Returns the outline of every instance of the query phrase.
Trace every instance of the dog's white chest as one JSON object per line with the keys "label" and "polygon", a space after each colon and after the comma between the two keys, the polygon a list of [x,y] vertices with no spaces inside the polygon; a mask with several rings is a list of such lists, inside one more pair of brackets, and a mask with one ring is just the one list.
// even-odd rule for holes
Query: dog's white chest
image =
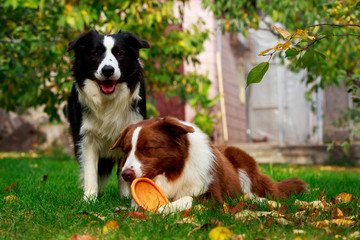
{"label": "dog's white chest", "polygon": [[137,111],[133,110],[131,104],[135,101],[139,101],[139,84],[132,94],[126,84],[124,83],[117,84],[115,92],[110,95],[106,95],[101,93],[96,82],[90,80],[86,80],[83,89],[79,91],[79,98],[80,102],[84,108],[83,120],[80,132],[83,137],[83,141],[87,141],[91,142],[91,145],[99,150],[100,157],[110,157],[115,154],[117,156],[119,151],[109,151],[109,148],[113,145],[123,129],[127,126],[142,120],[142,116]]}

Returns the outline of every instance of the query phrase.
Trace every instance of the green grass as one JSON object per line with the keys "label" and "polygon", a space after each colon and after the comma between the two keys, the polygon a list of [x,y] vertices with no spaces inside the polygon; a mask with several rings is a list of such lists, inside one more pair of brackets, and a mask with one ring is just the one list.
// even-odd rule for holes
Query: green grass
{"label": "green grass", "polygon": [[[74,235],[91,235],[98,239],[208,239],[209,232],[219,224],[228,228],[235,235],[244,234],[246,239],[268,238],[273,239],[292,239],[298,236],[304,239],[331,239],[338,235],[347,237],[360,229],[359,216],[355,219],[355,224],[351,226],[342,226],[328,225],[328,229],[311,227],[308,223],[332,218],[332,209],[338,207],[349,215],[360,216],[359,204],[355,201],[330,207],[327,211],[308,211],[305,219],[300,220],[289,216],[297,211],[296,199],[309,202],[316,200],[324,188],[327,203],[339,193],[346,192],[360,198],[360,168],[326,168],[307,166],[283,165],[261,165],[261,170],[276,180],[297,176],[309,184],[310,192],[301,196],[289,198],[288,202],[280,201],[283,205],[287,203],[286,217],[290,224],[285,226],[279,225],[269,217],[261,217],[254,219],[237,219],[234,214],[225,214],[220,206],[213,208],[207,207],[201,211],[196,210],[188,217],[189,223],[183,223],[181,214],[163,216],[147,213],[148,219],[144,221],[134,218],[126,217],[126,213],[132,210],[114,212],[118,206],[130,206],[130,199],[122,199],[118,197],[116,176],[113,174],[105,190],[94,203],[88,203],[81,201],[83,193],[78,187],[78,181],[79,169],[76,162],[71,158],[62,156],[57,159],[43,156],[35,158],[27,156],[12,158],[3,154],[0,158],[0,239],[68,239]],[[106,233],[102,232],[104,225],[111,220],[116,220],[120,229]],[[270,211],[264,203],[257,203],[255,211]],[[306,233],[294,236],[293,229],[303,229]],[[5,198],[10,195],[17,196],[17,200],[6,202]],[[2,190],[16,182],[13,189],[9,191]],[[236,204],[240,199],[230,200],[230,204]],[[92,213],[102,214],[103,221]],[[43,177],[48,174],[46,181],[42,181]],[[316,215],[314,219],[310,220],[311,214]]]}

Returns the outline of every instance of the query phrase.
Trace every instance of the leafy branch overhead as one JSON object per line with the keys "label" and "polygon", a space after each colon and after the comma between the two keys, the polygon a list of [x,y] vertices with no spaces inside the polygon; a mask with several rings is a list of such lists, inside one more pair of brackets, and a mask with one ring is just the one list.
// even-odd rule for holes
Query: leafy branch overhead
{"label": "leafy branch overhead", "polygon": [[[261,52],[258,56],[269,56],[268,62],[263,62],[258,65],[251,70],[248,75],[247,80],[247,85],[254,83],[259,83],[263,78],[269,67],[269,63],[274,54],[281,51],[285,51],[285,58],[293,59],[297,56],[296,62],[296,66],[304,68],[308,67],[315,62],[321,62],[325,60],[326,56],[321,52],[317,51],[312,48],[315,43],[325,38],[332,37],[345,37],[354,36],[360,38],[360,34],[355,34],[351,33],[341,34],[316,35],[316,33],[309,31],[303,30],[310,27],[318,27],[328,25],[335,27],[360,27],[360,25],[350,24],[341,25],[329,24],[317,24],[315,25],[309,26],[302,29],[298,29],[292,34],[286,30],[282,28],[274,26],[274,28],[279,35],[283,38],[284,42],[279,42],[273,47],[265,50]],[[303,54],[301,53],[306,52]]]}

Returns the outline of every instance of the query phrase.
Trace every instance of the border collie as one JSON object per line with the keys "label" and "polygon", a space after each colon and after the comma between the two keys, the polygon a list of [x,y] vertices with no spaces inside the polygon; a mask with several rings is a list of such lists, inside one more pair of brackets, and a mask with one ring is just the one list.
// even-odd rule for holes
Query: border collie
{"label": "border collie", "polygon": [[[245,192],[251,198],[256,196],[262,198],[268,196],[272,198],[288,198],[291,193],[298,194],[306,190],[307,186],[303,181],[296,178],[287,179],[276,183],[269,177],[260,172],[256,162],[251,156],[238,148],[229,146],[222,146],[216,147],[211,144],[207,135],[194,125],[180,121],[172,117],[161,118],[145,120],[131,125],[124,129],[120,137],[111,149],[121,148],[124,153],[124,160],[121,172],[123,179],[128,182],[128,187],[135,178],[146,177],[153,180],[173,202],[158,209],[158,212],[173,212],[177,210],[182,211],[192,206],[193,197],[212,197],[218,202],[222,202],[228,197],[233,198]],[[130,190],[120,192],[124,195],[130,196]]]}
{"label": "border collie", "polygon": [[[72,68],[74,79],[72,90],[68,98],[68,119],[70,123],[75,150],[75,155],[81,170],[81,179],[84,191],[84,199],[96,199],[99,187],[104,187],[116,162],[120,161],[122,155],[121,151],[109,151],[109,149],[119,136],[122,129],[129,125],[145,119],[146,115],[145,85],[143,75],[143,70],[139,58],[139,49],[151,47],[147,42],[140,39],[130,32],[124,32],[120,30],[117,34],[109,35],[101,35],[94,31],[81,34],[78,38],[69,43],[67,51],[75,50],[75,60]],[[124,181],[120,178],[119,185]]]}

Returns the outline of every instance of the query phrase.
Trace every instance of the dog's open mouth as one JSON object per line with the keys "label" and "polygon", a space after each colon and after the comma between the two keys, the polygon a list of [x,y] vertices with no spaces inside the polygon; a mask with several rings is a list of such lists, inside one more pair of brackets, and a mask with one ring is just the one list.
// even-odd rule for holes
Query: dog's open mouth
{"label": "dog's open mouth", "polygon": [[104,81],[97,80],[98,85],[99,85],[102,92],[106,94],[110,94],[114,92],[115,90],[115,88],[117,83],[116,79],[115,81],[111,80],[102,80]]}

